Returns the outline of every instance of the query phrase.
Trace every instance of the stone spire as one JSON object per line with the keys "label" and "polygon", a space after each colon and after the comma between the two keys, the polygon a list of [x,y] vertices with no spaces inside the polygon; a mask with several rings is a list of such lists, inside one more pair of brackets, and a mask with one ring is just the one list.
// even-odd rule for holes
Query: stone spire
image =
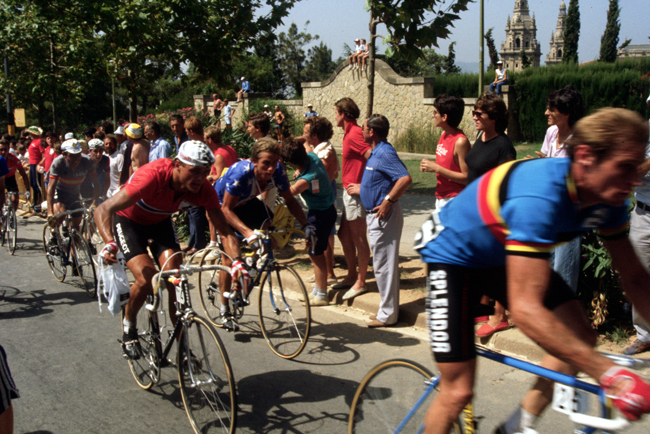
{"label": "stone spire", "polygon": [[514,9],[512,19],[508,18],[506,25],[506,41],[501,44],[500,56],[505,68],[515,71],[519,71],[523,69],[521,63],[521,50],[523,49],[528,57],[531,61],[533,66],[539,67],[541,54],[539,43],[536,39],[536,25],[535,18],[530,16],[530,12],[527,0],[515,0]]}
{"label": "stone spire", "polygon": [[561,63],[564,50],[564,35],[566,16],[566,6],[563,0],[559,9],[559,13],[555,32],[552,34],[550,44],[550,50],[546,57],[546,65],[552,65]]}

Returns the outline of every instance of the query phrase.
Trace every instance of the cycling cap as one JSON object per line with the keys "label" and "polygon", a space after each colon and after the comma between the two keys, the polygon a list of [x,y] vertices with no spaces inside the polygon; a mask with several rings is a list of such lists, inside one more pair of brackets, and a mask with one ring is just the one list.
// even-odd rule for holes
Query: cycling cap
{"label": "cycling cap", "polygon": [[143,133],[142,127],[138,124],[134,123],[132,123],[127,127],[125,129],[125,134],[129,137],[134,139],[138,139],[142,137]]}
{"label": "cycling cap", "polygon": [[40,136],[43,134],[43,130],[40,127],[36,126],[30,126],[27,130],[30,134],[34,134],[35,135]]}
{"label": "cycling cap", "polygon": [[79,143],[76,139],[71,139],[64,141],[64,142],[61,147],[62,154],[63,153],[78,154],[82,152],[82,149]]}
{"label": "cycling cap", "polygon": [[102,140],[96,138],[94,139],[93,139],[88,142],[88,146],[90,150],[93,150],[97,148],[104,148],[104,144]]}
{"label": "cycling cap", "polygon": [[114,132],[115,135],[124,135],[124,128],[122,126],[118,126],[116,130]]}
{"label": "cycling cap", "polygon": [[183,142],[180,148],[177,157],[183,163],[194,166],[209,167],[215,162],[215,159],[212,151],[202,142],[194,140]]}
{"label": "cycling cap", "polygon": [[71,132],[67,133],[66,133],[64,137],[65,140],[74,139],[74,134]]}

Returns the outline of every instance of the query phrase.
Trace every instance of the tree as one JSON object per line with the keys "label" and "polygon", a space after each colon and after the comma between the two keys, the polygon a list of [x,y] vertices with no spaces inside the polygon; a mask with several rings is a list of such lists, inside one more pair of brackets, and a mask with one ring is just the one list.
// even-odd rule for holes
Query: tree
{"label": "tree", "polygon": [[301,84],[303,80],[305,64],[307,57],[304,48],[307,45],[313,40],[317,40],[319,36],[313,36],[306,32],[306,28],[310,21],[306,21],[304,32],[299,32],[296,24],[292,23],[287,32],[280,33],[278,40],[278,60],[280,64],[280,68],[286,84],[285,93],[296,96],[302,95],[302,89]]}
{"label": "tree", "polygon": [[338,64],[332,61],[332,50],[327,47],[327,45],[322,42],[318,45],[313,47],[308,50],[308,58],[304,72],[304,81],[324,81],[332,74],[338,65]]}
{"label": "tree", "polygon": [[459,67],[455,65],[455,53],[454,46],[456,42],[454,40],[449,46],[448,50],[448,54],[445,58],[443,67],[446,75],[453,74],[459,74],[461,71]]}
{"label": "tree", "polygon": [[497,67],[497,63],[499,59],[497,50],[496,49],[495,42],[492,33],[494,28],[490,28],[485,34],[484,36],[488,50],[489,57],[490,59],[490,63],[487,68],[487,71],[494,71]]}
{"label": "tree", "polygon": [[606,62],[615,62],[617,58],[617,47],[619,40],[620,23],[619,18],[621,9],[619,7],[618,0],[610,0],[609,5],[606,28],[602,37],[601,40],[600,54],[599,61]]}
{"label": "tree", "polygon": [[520,52],[520,60],[522,65],[522,69],[525,69],[531,66],[532,66],[532,64],[531,60],[527,55],[524,49],[522,48]]}
{"label": "tree", "polygon": [[438,47],[438,38],[446,39],[450,33],[449,27],[453,27],[453,22],[459,19],[458,13],[467,10],[467,4],[472,0],[453,0],[448,7],[446,0],[419,0],[401,1],[379,0],[366,0],[366,10],[370,12],[369,31],[370,29],[369,46],[368,96],[367,115],[372,113],[374,94],[375,49],[375,40],[377,36],[377,24],[383,23],[387,27],[388,35],[383,38],[385,43],[389,45],[386,51],[387,57],[398,56],[413,64],[423,55],[422,48]]}
{"label": "tree", "polygon": [[564,43],[564,51],[563,62],[567,63],[571,62],[578,63],[578,44],[580,32],[580,16],[578,0],[570,0],[565,23]]}
{"label": "tree", "polygon": [[437,53],[431,48],[424,48],[422,57],[418,58],[416,62],[412,64],[399,57],[393,56],[389,58],[384,55],[379,55],[376,57],[386,61],[396,73],[404,77],[433,77],[442,74],[446,57]]}

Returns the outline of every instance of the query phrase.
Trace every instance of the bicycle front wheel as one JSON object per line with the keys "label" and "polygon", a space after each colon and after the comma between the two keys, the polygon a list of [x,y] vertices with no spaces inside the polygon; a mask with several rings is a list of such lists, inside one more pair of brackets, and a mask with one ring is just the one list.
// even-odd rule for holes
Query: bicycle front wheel
{"label": "bicycle front wheel", "polygon": [[[142,357],[136,360],[127,359],[130,370],[138,386],[145,390],[149,389],[160,381],[160,345],[156,313],[152,313],[143,306],[140,310],[137,315],[136,323],[138,328],[138,336],[142,351]],[[122,308],[121,315],[121,325],[124,318],[124,308]],[[146,304],[150,304],[150,295],[147,300]]]}
{"label": "bicycle front wheel", "polygon": [[8,250],[12,256],[15,252],[17,240],[17,221],[15,211],[11,207],[5,216],[6,220],[6,232]]}
{"label": "bicycle front wheel", "polygon": [[184,406],[192,427],[197,434],[234,433],[236,424],[236,391],[234,378],[228,356],[222,342],[214,329],[207,320],[195,316],[186,321],[181,331],[181,337],[178,348],[178,357],[177,361],[179,382]]}
{"label": "bicycle front wheel", "polygon": [[[437,392],[436,388],[429,387],[434,376],[428,369],[417,363],[405,360],[391,360],[380,364],[374,368],[366,375],[357,389],[351,407],[348,425],[348,434],[356,434],[369,433],[375,434],[388,433],[411,433],[422,432],[424,417]],[[459,418],[449,433],[460,434],[464,433],[463,424]]]}
{"label": "bicycle front wheel", "polygon": [[97,279],[95,267],[90,250],[87,242],[80,234],[75,232],[71,238],[73,242],[74,256],[74,265],[76,268],[83,288],[91,298],[95,298],[97,291]]}
{"label": "bicycle front wheel", "polygon": [[[200,271],[198,278],[198,282],[200,297],[200,302],[207,320],[214,326],[220,328],[224,326],[221,322],[221,289],[219,283],[219,276],[221,272],[230,272],[229,268],[221,265],[221,260],[217,258],[216,263],[220,267],[216,270]],[[201,257],[200,266],[208,265],[206,259],[207,254]]]}
{"label": "bicycle front wheel", "polygon": [[51,232],[49,225],[45,224],[43,230],[43,240],[44,252],[49,266],[53,275],[58,282],[63,282],[66,276],[67,270],[67,266],[63,264],[63,259],[64,251],[60,243],[60,235],[57,228],[54,232],[55,237],[52,245],[48,246]]}
{"label": "bicycle front wheel", "polygon": [[7,219],[5,218],[0,225],[0,246],[4,246],[5,242],[7,227]]}
{"label": "bicycle front wheel", "polygon": [[87,240],[92,259],[96,266],[98,266],[97,259],[97,255],[101,250],[103,243],[103,241],[98,231],[95,223],[94,218],[88,218],[85,224],[85,237]]}
{"label": "bicycle front wheel", "polygon": [[258,308],[260,324],[263,335],[273,352],[282,358],[289,359],[296,357],[304,348],[307,342],[310,330],[310,324],[311,318],[307,292],[301,278],[290,266],[274,263],[261,280],[258,303]]}

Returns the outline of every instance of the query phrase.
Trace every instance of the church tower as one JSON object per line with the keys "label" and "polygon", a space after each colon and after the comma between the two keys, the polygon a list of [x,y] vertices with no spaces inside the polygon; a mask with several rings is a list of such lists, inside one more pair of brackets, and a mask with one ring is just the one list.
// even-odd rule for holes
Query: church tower
{"label": "church tower", "polygon": [[550,42],[550,50],[546,57],[546,65],[553,65],[561,63],[564,50],[564,36],[566,16],[566,6],[564,1],[562,1],[560,7],[556,28],[555,32],[552,34]]}
{"label": "church tower", "polygon": [[519,71],[523,70],[521,58],[522,48],[531,62],[531,66],[540,67],[540,62],[541,52],[539,43],[536,39],[536,28],[535,17],[530,16],[527,0],[516,0],[512,20],[509,15],[506,26],[506,41],[502,43],[500,53],[501,59],[504,63],[504,68],[511,71]]}

